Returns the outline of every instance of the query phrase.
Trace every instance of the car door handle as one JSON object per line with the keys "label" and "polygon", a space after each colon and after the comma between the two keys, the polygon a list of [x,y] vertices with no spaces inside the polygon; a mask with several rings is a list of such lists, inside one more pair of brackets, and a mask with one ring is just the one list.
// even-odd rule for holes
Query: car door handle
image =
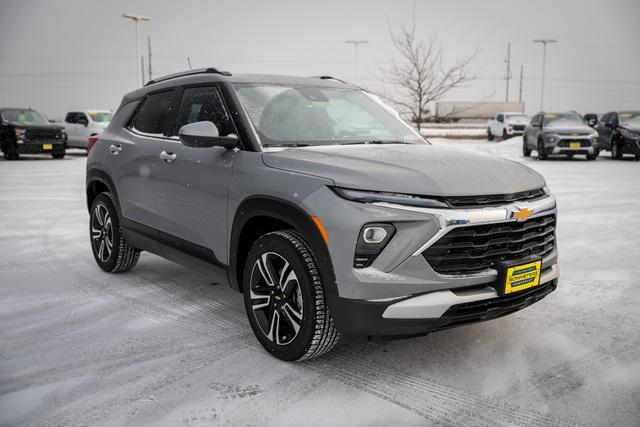
{"label": "car door handle", "polygon": [[171,163],[175,161],[177,157],[178,156],[174,153],[167,153],[166,151],[162,151],[160,154],[160,159],[168,163]]}
{"label": "car door handle", "polygon": [[122,147],[121,145],[117,145],[112,144],[109,146],[109,150],[113,155],[117,155],[122,151]]}

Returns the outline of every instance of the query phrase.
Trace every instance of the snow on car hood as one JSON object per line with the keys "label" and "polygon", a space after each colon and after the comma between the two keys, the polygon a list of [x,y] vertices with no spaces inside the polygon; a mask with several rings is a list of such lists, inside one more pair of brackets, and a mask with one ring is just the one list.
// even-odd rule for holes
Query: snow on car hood
{"label": "snow on car hood", "polygon": [[347,145],[292,148],[274,152],[263,152],[263,161],[267,166],[288,171],[317,176],[333,180],[337,186],[355,189],[437,196],[463,196],[499,194],[507,194],[540,188],[546,185],[543,177],[531,169],[517,162],[486,156],[462,149],[455,149],[422,144],[386,144],[384,145]]}
{"label": "snow on car hood", "polygon": [[563,126],[548,126],[544,128],[544,131],[548,133],[571,134],[576,134],[585,135],[593,133],[594,131],[592,128],[586,125],[582,126],[578,125],[567,125]]}

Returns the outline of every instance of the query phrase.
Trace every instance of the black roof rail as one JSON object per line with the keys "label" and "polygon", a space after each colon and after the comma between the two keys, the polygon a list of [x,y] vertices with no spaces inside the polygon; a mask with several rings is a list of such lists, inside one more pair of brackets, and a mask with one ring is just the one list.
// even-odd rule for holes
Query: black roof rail
{"label": "black roof rail", "polygon": [[313,76],[310,78],[315,78],[323,80],[333,80],[346,84],[350,84],[345,81],[335,77],[326,75],[322,75],[320,76]]}
{"label": "black roof rail", "polygon": [[215,68],[210,67],[208,68],[203,68],[186,71],[172,74],[157,78],[150,81],[145,84],[146,87],[152,84],[172,79],[187,76],[201,74],[218,74],[226,76],[231,76],[231,72],[219,70]]}

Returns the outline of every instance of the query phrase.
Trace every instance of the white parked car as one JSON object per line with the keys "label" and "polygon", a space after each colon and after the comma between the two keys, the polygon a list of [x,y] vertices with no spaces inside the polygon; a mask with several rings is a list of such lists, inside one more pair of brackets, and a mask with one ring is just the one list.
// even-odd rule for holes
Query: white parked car
{"label": "white parked car", "polygon": [[68,138],[67,143],[67,147],[78,148],[87,148],[88,140],[90,136],[96,135],[102,133],[109,123],[113,113],[106,110],[85,110],[83,111],[76,111],[68,112],[66,116],[63,124]]}
{"label": "white parked car", "polygon": [[522,113],[514,112],[504,112],[496,115],[496,118],[488,121],[487,134],[489,140],[492,141],[496,137],[501,137],[505,139],[518,135],[523,135],[525,127],[530,121],[529,117]]}

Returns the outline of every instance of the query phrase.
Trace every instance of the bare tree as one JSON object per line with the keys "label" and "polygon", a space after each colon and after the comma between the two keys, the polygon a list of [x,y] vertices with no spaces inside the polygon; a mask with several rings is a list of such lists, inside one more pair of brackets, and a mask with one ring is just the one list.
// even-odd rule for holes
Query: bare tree
{"label": "bare tree", "polygon": [[414,15],[411,27],[401,26],[399,32],[394,33],[389,25],[390,34],[399,58],[392,57],[388,67],[381,67],[383,81],[392,85],[396,89],[392,95],[386,94],[384,97],[409,114],[419,130],[424,116],[428,113],[427,107],[429,103],[440,99],[449,91],[474,78],[467,70],[477,51],[461,59],[446,68],[442,60],[442,46],[437,36],[433,34],[424,40],[419,38],[416,34],[415,21],[415,6]]}

